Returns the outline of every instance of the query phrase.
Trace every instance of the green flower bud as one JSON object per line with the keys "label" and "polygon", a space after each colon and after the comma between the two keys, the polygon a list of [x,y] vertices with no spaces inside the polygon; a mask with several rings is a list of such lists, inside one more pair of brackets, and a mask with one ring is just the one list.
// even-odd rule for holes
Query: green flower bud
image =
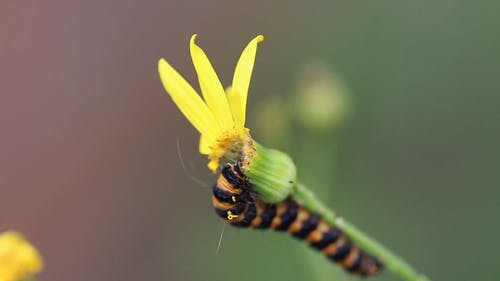
{"label": "green flower bud", "polygon": [[349,94],[342,79],[330,68],[326,65],[319,63],[311,63],[304,66],[299,73],[297,84],[295,88],[295,115],[300,124],[309,129],[316,131],[327,131],[338,128],[342,125],[349,114],[350,109]]}
{"label": "green flower bud", "polygon": [[296,181],[296,166],[288,155],[278,150],[266,148],[254,141],[254,145],[256,150],[249,161],[243,168],[246,175],[261,199],[266,202],[271,203],[281,202],[289,196]]}

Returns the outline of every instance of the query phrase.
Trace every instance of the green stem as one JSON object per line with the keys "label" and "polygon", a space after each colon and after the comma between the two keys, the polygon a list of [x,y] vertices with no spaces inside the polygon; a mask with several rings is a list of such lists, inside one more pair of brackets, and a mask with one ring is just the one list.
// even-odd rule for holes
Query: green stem
{"label": "green stem", "polygon": [[293,186],[293,197],[304,205],[308,209],[313,212],[317,212],[321,214],[325,220],[331,224],[332,226],[340,228],[345,234],[357,244],[371,254],[379,258],[383,261],[385,267],[405,280],[412,281],[430,281],[426,276],[419,273],[410,265],[401,258],[389,250],[369,236],[342,218],[336,216],[334,212],[323,205],[319,199],[308,189],[303,185],[298,183]]}

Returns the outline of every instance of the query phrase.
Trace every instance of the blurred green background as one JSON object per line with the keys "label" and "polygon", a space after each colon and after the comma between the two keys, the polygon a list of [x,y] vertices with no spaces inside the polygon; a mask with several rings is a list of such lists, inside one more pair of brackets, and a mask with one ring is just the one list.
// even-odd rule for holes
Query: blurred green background
{"label": "blurred green background", "polygon": [[[306,280],[357,280],[299,242],[281,233],[226,228],[219,253],[215,253],[223,224],[212,212],[209,189],[216,179],[206,168],[206,159],[197,153],[198,135],[180,113],[161,86],[156,70],[157,59],[163,56],[194,84],[196,80],[189,56],[188,41],[192,33],[199,33],[198,44],[205,49],[226,86],[231,81],[233,68],[244,45],[257,34],[265,34],[266,40],[260,45],[249,98],[248,125],[255,139],[266,145],[287,151],[296,159],[300,178],[341,215],[359,226],[435,280],[499,280],[500,224],[499,151],[500,129],[500,1],[170,1],[51,0],[45,1],[1,1],[0,11],[0,229],[19,229],[41,249],[47,263],[40,280]],[[333,112],[342,111],[323,125],[315,127],[303,105],[316,94],[308,94],[315,83],[326,83],[325,97]],[[372,280],[400,280],[387,271]],[[179,161],[177,142],[186,168]]]}

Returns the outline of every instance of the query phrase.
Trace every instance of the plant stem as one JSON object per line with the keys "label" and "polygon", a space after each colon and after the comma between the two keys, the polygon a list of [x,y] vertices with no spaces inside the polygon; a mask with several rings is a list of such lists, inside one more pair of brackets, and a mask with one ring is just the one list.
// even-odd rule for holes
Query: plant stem
{"label": "plant stem", "polygon": [[293,191],[293,197],[304,205],[308,209],[313,212],[317,212],[321,214],[326,221],[330,223],[333,227],[337,227],[343,231],[346,235],[362,248],[371,254],[379,258],[390,271],[408,281],[430,281],[426,276],[419,273],[410,265],[401,258],[389,250],[372,238],[342,218],[336,216],[334,212],[326,207],[315,195],[315,194],[300,183],[295,183]]}

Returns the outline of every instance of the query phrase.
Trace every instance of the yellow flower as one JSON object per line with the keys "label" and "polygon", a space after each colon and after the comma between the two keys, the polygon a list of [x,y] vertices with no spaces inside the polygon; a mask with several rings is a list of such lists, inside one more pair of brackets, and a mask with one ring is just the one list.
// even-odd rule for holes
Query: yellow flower
{"label": "yellow flower", "polygon": [[18,281],[33,276],[41,270],[43,266],[43,262],[41,257],[36,248],[26,241],[22,234],[14,231],[7,231],[0,234],[0,281]]}
{"label": "yellow flower", "polygon": [[159,59],[158,68],[159,74],[164,87],[180,110],[201,135],[199,145],[200,153],[208,155],[209,161],[208,167],[214,172],[218,169],[220,158],[234,159],[243,156],[252,146],[252,140],[248,130],[245,126],[245,119],[247,96],[258,43],[264,40],[262,35],[255,37],[244,49],[237,63],[233,77],[232,85],[225,90],[204,51],[195,43],[196,34],[191,37],[190,44],[190,53],[198,78],[203,100],[185,79],[163,58]]}

